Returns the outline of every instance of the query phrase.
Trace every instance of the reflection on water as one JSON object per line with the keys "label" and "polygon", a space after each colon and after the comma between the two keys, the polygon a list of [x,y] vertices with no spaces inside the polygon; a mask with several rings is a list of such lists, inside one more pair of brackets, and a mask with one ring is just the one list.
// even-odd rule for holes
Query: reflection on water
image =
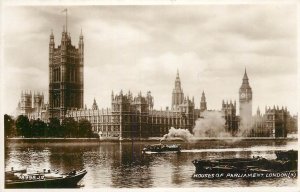
{"label": "reflection on water", "polygon": [[88,188],[94,188],[109,187],[118,188],[143,187],[147,188],[154,187],[229,187],[233,186],[237,187],[254,186],[296,186],[297,179],[282,178],[276,179],[250,180],[193,180],[191,177],[195,170],[194,166],[190,161],[197,159],[243,157],[262,156],[270,159],[275,158],[274,150],[291,149],[295,149],[297,145],[297,141],[241,141],[233,143],[218,141],[200,141],[196,143],[181,143],[183,152],[178,154],[174,153],[164,154],[142,154],[141,149],[150,142],[94,143],[48,143],[38,142],[16,143],[10,142],[6,143],[5,152],[5,166],[7,171],[10,167],[21,168],[26,168],[29,170],[42,170],[43,168],[58,169],[62,172],[67,172],[74,169],[86,169],[88,173],[82,181],[83,187]]}

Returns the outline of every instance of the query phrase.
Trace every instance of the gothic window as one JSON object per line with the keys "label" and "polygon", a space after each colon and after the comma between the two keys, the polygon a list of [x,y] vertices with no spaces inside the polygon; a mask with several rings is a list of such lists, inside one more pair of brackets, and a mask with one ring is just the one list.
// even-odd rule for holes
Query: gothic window
{"label": "gothic window", "polygon": [[53,72],[53,78],[54,82],[58,81],[55,79],[57,78],[56,69],[54,69]]}
{"label": "gothic window", "polygon": [[61,76],[60,78],[61,70],[59,67],[58,74],[58,81],[61,81]]}
{"label": "gothic window", "polygon": [[52,80],[54,83],[55,79],[55,70],[53,68],[51,72],[52,72]]}
{"label": "gothic window", "polygon": [[58,74],[57,73],[57,69],[55,69],[54,72],[55,76],[54,77],[54,81],[57,82]]}

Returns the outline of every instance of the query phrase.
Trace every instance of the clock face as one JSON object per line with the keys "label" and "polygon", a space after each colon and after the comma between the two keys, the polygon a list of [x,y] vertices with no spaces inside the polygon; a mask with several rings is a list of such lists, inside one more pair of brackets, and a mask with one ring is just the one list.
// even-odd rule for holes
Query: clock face
{"label": "clock face", "polygon": [[241,98],[245,98],[246,95],[244,94],[246,93],[242,93],[241,96]]}

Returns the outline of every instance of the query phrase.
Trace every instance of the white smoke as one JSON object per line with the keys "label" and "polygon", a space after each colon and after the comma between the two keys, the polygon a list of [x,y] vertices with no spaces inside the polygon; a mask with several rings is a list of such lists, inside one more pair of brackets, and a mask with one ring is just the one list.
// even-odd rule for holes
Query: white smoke
{"label": "white smoke", "polygon": [[240,107],[240,123],[238,132],[237,136],[241,137],[245,137],[249,135],[250,131],[253,129],[252,118],[252,104],[250,103],[243,103]]}
{"label": "white smoke", "polygon": [[206,111],[201,114],[202,118],[200,118],[196,121],[196,125],[193,129],[193,134],[188,130],[179,128],[177,129],[173,127],[169,128],[169,133],[164,135],[161,141],[165,140],[169,140],[169,139],[178,137],[184,139],[184,140],[189,142],[196,139],[194,138],[197,137],[230,137],[231,135],[225,131],[225,120],[223,116],[223,113],[219,111]]}
{"label": "white smoke", "polygon": [[201,114],[202,118],[199,118],[196,122],[196,124],[193,130],[194,136],[199,137],[229,137],[231,136],[230,133],[226,132],[225,127],[225,121],[224,114],[220,111],[205,111]]}
{"label": "white smoke", "polygon": [[184,139],[186,141],[191,141],[194,136],[191,134],[189,130],[185,129],[180,129],[182,128],[177,129],[173,127],[172,126],[169,130],[169,133],[164,135],[162,139],[161,140],[161,141],[166,140],[173,138],[179,137],[180,138]]}

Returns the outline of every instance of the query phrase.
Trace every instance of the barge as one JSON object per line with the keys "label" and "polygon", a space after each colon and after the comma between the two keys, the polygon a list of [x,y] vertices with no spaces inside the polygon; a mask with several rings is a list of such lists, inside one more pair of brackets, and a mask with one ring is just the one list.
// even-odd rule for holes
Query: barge
{"label": "barge", "polygon": [[264,178],[285,177],[296,178],[297,176],[298,152],[290,150],[291,151],[282,151],[276,152],[277,158],[275,159],[266,159],[258,156],[250,158],[232,158],[222,159],[200,160],[196,160],[192,161],[196,169],[192,177],[195,179],[201,179],[208,178],[206,179],[215,178]]}
{"label": "barge", "polygon": [[77,187],[78,182],[86,175],[87,171],[85,170],[76,171],[76,170],[63,174],[58,173],[58,171],[52,171],[48,170],[47,172],[44,168],[44,170],[40,172],[38,171],[31,173],[27,173],[27,171],[25,170],[13,170],[5,172],[5,188],[72,188]]}
{"label": "barge", "polygon": [[142,150],[143,153],[168,153],[170,152],[177,153],[181,151],[180,145],[176,144],[172,144],[168,145],[164,144],[157,144],[153,145],[149,145],[145,146]]}

